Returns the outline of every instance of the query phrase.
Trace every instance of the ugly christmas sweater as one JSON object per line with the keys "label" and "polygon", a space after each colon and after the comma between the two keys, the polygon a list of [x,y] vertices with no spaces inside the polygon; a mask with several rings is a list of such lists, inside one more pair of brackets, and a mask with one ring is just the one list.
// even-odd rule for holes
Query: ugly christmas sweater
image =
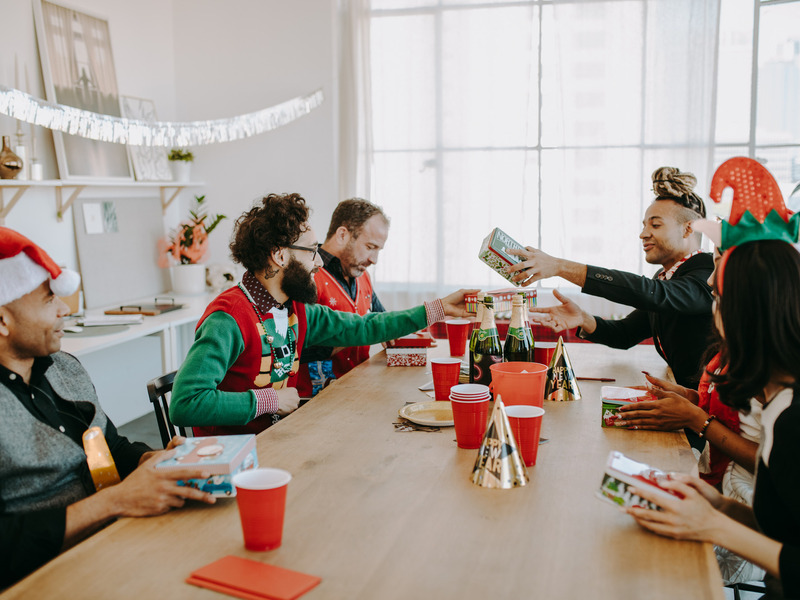
{"label": "ugly christmas sweater", "polygon": [[234,287],[222,293],[208,306],[197,327],[194,342],[175,380],[170,405],[170,417],[175,425],[195,427],[195,435],[212,435],[261,432],[277,420],[276,407],[266,414],[259,414],[256,389],[294,387],[298,368],[298,358],[304,345],[347,347],[369,345],[386,341],[418,331],[427,325],[426,306],[420,306],[403,311],[369,314],[365,316],[331,310],[326,306],[289,302],[288,327],[283,335],[276,329],[272,313],[262,313],[240,287]]}

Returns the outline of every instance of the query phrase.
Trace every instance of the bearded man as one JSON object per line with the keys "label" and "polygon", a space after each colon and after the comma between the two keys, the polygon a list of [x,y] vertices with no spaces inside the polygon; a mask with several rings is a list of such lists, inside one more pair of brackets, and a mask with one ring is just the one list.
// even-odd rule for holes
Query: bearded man
{"label": "bearded man", "polygon": [[[389,220],[380,207],[366,200],[353,198],[339,203],[332,215],[326,239],[319,252],[324,264],[315,275],[319,303],[335,310],[365,315],[371,312],[385,312],[384,308],[374,290],[367,268],[377,263],[378,255],[385,245],[389,231]],[[303,350],[297,388],[301,397],[312,397],[333,380],[344,375],[356,366],[369,358],[369,346],[358,346],[343,348],[306,346]]]}
{"label": "bearded man", "polygon": [[192,426],[196,435],[212,435],[260,432],[296,409],[299,401],[296,385],[300,354],[304,345],[341,347],[371,345],[412,333],[444,318],[466,316],[464,295],[478,290],[460,290],[444,298],[404,311],[372,313],[365,316],[332,310],[316,303],[317,291],[313,276],[322,266],[316,235],[308,221],[309,207],[299,194],[271,194],[237,220],[230,248],[234,259],[247,269],[239,285],[224,292],[211,302],[198,324],[194,342],[175,380],[170,407],[171,420],[177,425]]}

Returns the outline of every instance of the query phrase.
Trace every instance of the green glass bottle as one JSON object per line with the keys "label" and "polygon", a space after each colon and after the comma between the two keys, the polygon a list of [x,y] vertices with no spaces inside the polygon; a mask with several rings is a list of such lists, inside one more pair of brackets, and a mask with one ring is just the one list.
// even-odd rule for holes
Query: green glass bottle
{"label": "green glass bottle", "polygon": [[508,332],[505,340],[503,356],[505,362],[519,361],[524,362],[533,362],[533,352],[532,335],[529,327],[526,327],[528,321],[525,317],[524,301],[521,295],[515,294],[512,300],[512,312]]}
{"label": "green glass bottle", "polygon": [[[470,335],[469,346],[470,355],[474,348],[477,338],[480,325],[483,317],[485,292],[479,292],[477,295],[476,322],[479,326],[473,328]],[[470,369],[470,382],[472,382],[472,374]]]}
{"label": "green glass bottle", "polygon": [[480,328],[477,333],[474,346],[470,352],[470,382],[487,385],[491,384],[491,376],[490,365],[503,361],[503,351],[494,317],[494,305],[492,296],[485,296],[483,304],[484,308]]}

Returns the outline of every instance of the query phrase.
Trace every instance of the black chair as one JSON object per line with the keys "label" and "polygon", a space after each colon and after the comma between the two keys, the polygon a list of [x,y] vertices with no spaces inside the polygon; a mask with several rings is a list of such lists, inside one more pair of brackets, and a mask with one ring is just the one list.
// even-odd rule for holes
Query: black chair
{"label": "black chair", "polygon": [[177,427],[173,425],[169,417],[169,398],[171,394],[176,371],[164,375],[156,378],[147,383],[147,389],[150,400],[152,402],[160,434],[164,448],[166,448],[171,439],[176,435],[186,436],[186,430],[182,427]]}

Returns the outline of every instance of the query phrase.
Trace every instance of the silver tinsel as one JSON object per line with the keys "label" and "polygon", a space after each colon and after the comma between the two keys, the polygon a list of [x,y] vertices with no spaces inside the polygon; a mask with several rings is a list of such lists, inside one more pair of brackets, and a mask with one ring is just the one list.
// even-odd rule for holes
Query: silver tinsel
{"label": "silver tinsel", "polygon": [[0,85],[0,114],[43,127],[94,140],[138,146],[187,147],[234,141],[267,132],[287,124],[307,114],[319,106],[324,100],[323,91],[319,90],[255,112],[226,119],[186,122],[148,122],[105,115],[42,100],[16,89]]}

